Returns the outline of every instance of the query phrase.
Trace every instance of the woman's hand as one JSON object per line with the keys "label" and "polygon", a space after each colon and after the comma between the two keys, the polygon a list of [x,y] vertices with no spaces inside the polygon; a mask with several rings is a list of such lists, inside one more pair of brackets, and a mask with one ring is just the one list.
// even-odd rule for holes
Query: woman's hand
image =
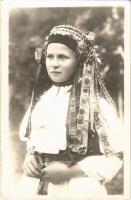
{"label": "woman's hand", "polygon": [[70,180],[72,178],[78,177],[79,176],[83,176],[85,175],[83,171],[81,170],[79,166],[76,165],[69,167],[65,164],[60,162],[51,162],[49,165],[42,170],[42,173],[46,179],[47,179],[54,184],[58,184],[63,183]]}
{"label": "woman's hand", "polygon": [[39,178],[41,174],[41,165],[39,163],[37,155],[31,155],[27,154],[25,158],[24,165],[23,163],[23,168],[25,175],[33,177]]}

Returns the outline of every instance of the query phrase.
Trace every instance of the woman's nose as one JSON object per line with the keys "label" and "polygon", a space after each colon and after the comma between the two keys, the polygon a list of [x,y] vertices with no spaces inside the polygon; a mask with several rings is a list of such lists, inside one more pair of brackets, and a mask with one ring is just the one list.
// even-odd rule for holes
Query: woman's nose
{"label": "woman's nose", "polygon": [[60,67],[59,62],[57,58],[54,58],[52,62],[52,67],[55,68],[55,69]]}

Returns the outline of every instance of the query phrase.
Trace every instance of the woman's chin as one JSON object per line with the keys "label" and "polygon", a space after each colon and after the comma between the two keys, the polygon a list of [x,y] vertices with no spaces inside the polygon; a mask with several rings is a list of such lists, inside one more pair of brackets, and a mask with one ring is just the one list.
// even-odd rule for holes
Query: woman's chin
{"label": "woman's chin", "polygon": [[62,79],[61,79],[57,77],[52,77],[54,78],[51,77],[52,82],[57,83],[62,83],[67,81]]}

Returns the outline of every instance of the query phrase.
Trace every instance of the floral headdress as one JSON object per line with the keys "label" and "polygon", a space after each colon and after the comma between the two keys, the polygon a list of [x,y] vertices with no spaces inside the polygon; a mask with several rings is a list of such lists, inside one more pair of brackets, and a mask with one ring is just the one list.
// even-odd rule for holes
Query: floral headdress
{"label": "floral headdress", "polygon": [[45,48],[48,44],[49,38],[52,36],[58,35],[67,36],[75,41],[76,41],[77,45],[77,50],[78,54],[84,53],[85,50],[91,46],[92,43],[93,45],[95,38],[95,34],[92,32],[87,32],[86,34],[82,33],[79,29],[77,29],[74,27],[70,25],[61,25],[54,27],[50,32],[48,36],[46,38],[45,44],[44,42]]}
{"label": "floral headdress", "polygon": [[77,44],[77,52],[80,57],[82,64],[80,62],[81,67],[79,67],[75,77],[70,96],[69,107],[67,117],[67,122],[66,126],[67,130],[67,144],[71,151],[80,154],[86,154],[88,146],[88,134],[89,128],[93,130],[95,129],[100,137],[104,148],[105,154],[108,155],[112,154],[113,151],[108,139],[107,134],[108,126],[108,122],[104,118],[104,116],[102,116],[99,104],[99,100],[100,96],[106,99],[114,108],[114,104],[112,100],[101,79],[100,74],[98,68],[98,64],[101,64],[100,58],[98,56],[96,52],[98,48],[95,44],[95,34],[91,32],[83,33],[78,29],[70,25],[60,25],[54,27],[46,38],[42,51],[46,51],[47,46],[51,37],[58,35],[66,36],[74,40]]}

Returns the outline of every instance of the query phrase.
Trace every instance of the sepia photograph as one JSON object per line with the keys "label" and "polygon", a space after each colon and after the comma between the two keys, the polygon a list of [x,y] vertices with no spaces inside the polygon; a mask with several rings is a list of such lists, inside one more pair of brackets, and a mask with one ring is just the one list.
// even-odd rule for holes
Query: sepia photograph
{"label": "sepia photograph", "polygon": [[1,95],[1,123],[0,177],[0,198],[12,200],[22,199],[61,200],[94,200],[101,199],[105,200],[110,199],[127,200],[131,198],[130,189],[131,168],[130,141],[130,59],[130,6],[129,1],[57,1],[42,1],[18,2],[14,1],[10,2],[2,0],[1,5],[1,65],[0,72],[1,86],[0,91]]}

